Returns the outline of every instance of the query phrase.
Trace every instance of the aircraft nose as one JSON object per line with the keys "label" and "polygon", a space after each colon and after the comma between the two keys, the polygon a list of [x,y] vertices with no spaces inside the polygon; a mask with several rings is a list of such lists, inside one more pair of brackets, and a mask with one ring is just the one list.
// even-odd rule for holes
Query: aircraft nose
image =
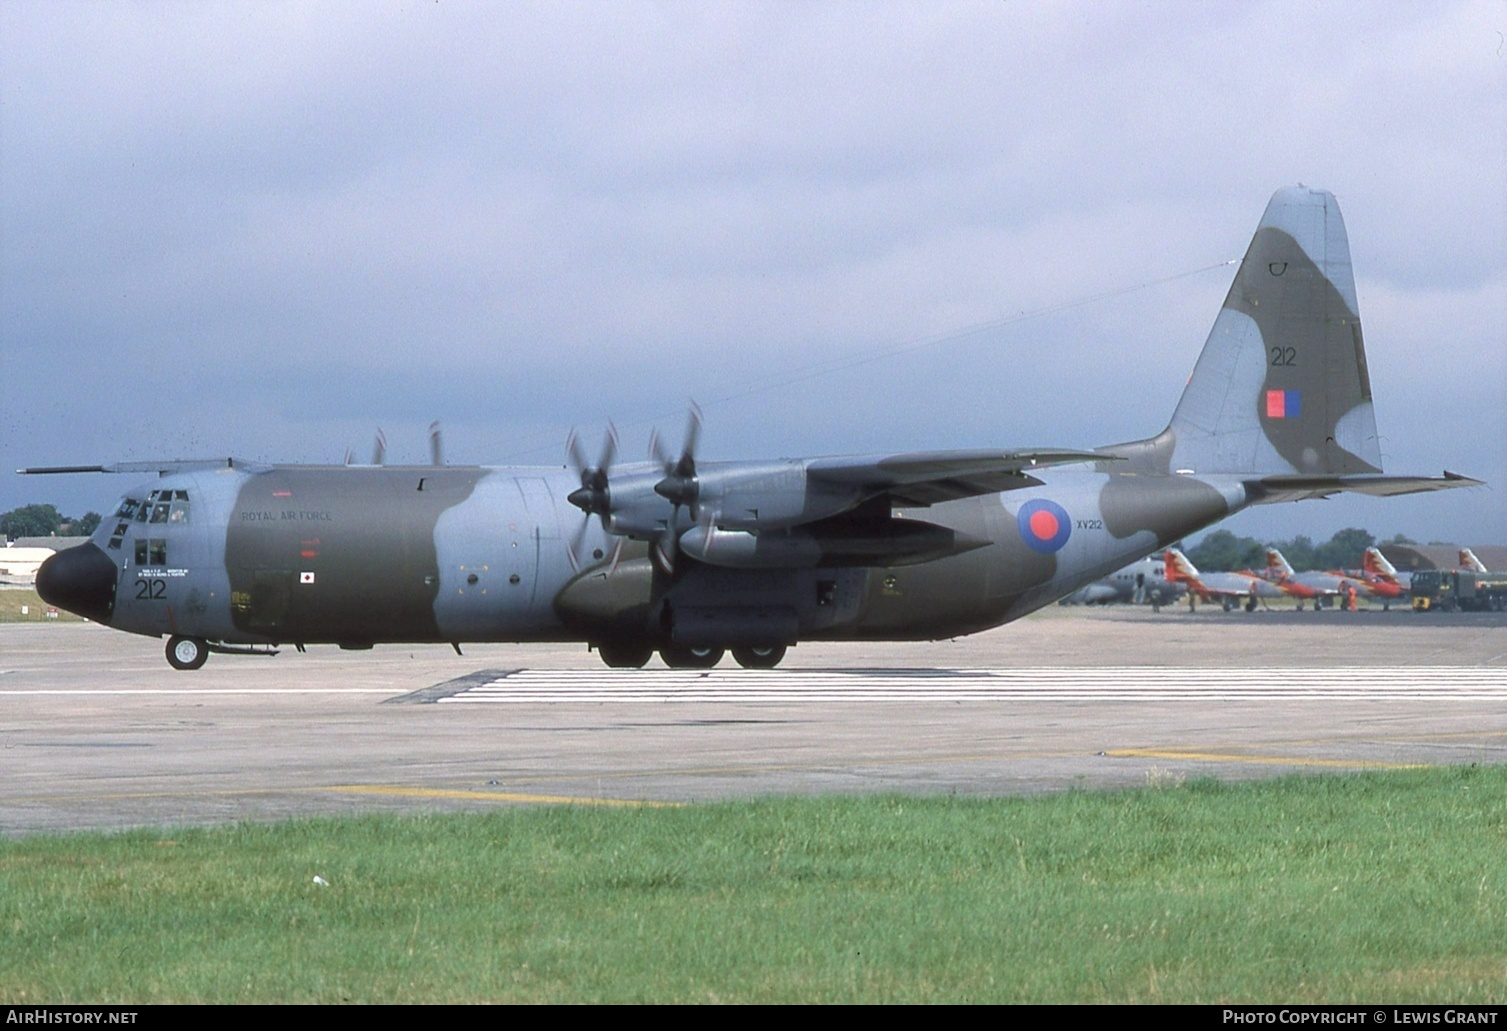
{"label": "aircraft nose", "polygon": [[44,561],[38,569],[36,580],[37,592],[45,602],[107,626],[113,613],[116,588],[116,566],[99,547],[91,542],[60,551]]}

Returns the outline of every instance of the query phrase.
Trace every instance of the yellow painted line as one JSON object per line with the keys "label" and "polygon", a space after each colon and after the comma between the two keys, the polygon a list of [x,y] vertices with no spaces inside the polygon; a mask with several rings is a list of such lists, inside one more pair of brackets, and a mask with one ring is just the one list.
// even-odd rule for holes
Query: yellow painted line
{"label": "yellow painted line", "polygon": [[503,792],[481,792],[447,789],[430,789],[395,786],[369,785],[342,785],[318,789],[327,792],[425,798],[437,798],[543,804],[589,805],[615,807],[680,807],[682,803],[624,799],[544,795]]}
{"label": "yellow painted line", "polygon": [[1413,769],[1428,768],[1431,764],[1415,763],[1393,763],[1378,761],[1326,759],[1305,759],[1292,757],[1150,749],[1124,749],[1105,752],[1110,757],[1171,759],[1195,761],[1328,767],[1399,769]]}
{"label": "yellow painted line", "polygon": [[1081,758],[1085,753],[1081,748],[1053,751],[1031,752],[1009,752],[951,755],[928,755],[886,758],[867,758],[827,762],[754,764],[707,766],[558,774],[550,773],[511,775],[508,780],[515,783],[526,783],[532,781],[593,781],[688,776],[739,776],[753,774],[803,772],[823,772],[860,768],[898,766],[922,766],[971,762],[1001,762],[1036,759]]}
{"label": "yellow painted line", "polygon": [[[1358,743],[1371,742],[1385,744],[1402,742],[1466,740],[1507,737],[1507,730],[1497,731],[1472,730],[1463,732],[1435,733],[1362,735],[1354,738],[1343,738],[1350,743]],[[1332,744],[1341,738],[1330,737],[1325,739],[1303,740],[1286,739],[1269,743],[1288,745],[1325,745]]]}

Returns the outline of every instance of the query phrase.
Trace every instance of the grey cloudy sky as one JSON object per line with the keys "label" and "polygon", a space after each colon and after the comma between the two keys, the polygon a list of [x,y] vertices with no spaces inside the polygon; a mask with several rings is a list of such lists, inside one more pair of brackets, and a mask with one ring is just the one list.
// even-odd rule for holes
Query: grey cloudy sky
{"label": "grey cloudy sky", "polygon": [[1089,446],[1153,434],[1166,423],[1244,249],[1271,191],[1299,181],[1335,191],[1348,221],[1387,471],[1437,474],[1445,466],[1492,481],[1489,489],[1386,501],[1357,498],[1255,509],[1226,524],[1239,534],[1325,537],[1344,526],[1472,543],[1507,543],[1507,6],[1502,3],[705,3],[79,4],[9,0],[0,12],[0,507],[49,500],[68,513],[109,507],[126,478],[16,478],[16,466],[225,454],[292,461],[339,461],[348,446],[364,457],[381,425],[393,460],[424,460],[426,424],[441,419],[451,462],[559,464],[572,425],[593,440],[610,417],[636,457],[655,421],[677,440],[688,397],[706,407],[705,458],[1019,445]]}

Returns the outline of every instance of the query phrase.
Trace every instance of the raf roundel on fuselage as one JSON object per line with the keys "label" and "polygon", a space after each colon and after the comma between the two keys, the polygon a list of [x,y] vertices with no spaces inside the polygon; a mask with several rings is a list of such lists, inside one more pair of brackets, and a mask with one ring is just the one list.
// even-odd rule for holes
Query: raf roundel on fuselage
{"label": "raf roundel on fuselage", "polygon": [[1055,553],[1065,545],[1071,533],[1071,521],[1066,511],[1058,504],[1048,499],[1038,498],[1027,502],[1021,506],[1017,514],[1017,525],[1021,538],[1032,550],[1045,554]]}

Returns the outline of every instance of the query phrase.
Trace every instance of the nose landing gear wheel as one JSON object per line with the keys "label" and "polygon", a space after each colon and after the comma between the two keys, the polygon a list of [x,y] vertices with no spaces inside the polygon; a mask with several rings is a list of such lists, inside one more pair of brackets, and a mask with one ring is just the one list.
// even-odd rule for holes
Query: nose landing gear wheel
{"label": "nose landing gear wheel", "polygon": [[205,640],[175,635],[169,638],[165,648],[167,660],[172,667],[179,670],[197,670],[205,664],[208,656],[208,648]]}
{"label": "nose landing gear wheel", "polygon": [[698,647],[692,648],[673,646],[660,649],[660,655],[668,667],[679,669],[709,669],[715,667],[721,660],[725,653],[723,648]]}
{"label": "nose landing gear wheel", "polygon": [[742,667],[752,669],[773,669],[783,660],[787,650],[785,645],[760,647],[739,647],[732,649],[733,658]]}

